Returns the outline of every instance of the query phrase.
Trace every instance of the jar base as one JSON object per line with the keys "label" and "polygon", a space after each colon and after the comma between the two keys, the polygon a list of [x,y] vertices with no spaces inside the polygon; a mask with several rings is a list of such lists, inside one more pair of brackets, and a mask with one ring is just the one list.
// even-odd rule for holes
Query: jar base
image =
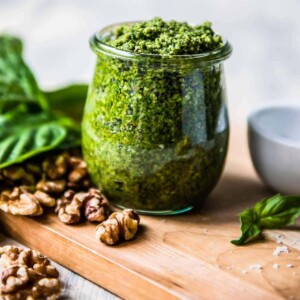
{"label": "jar base", "polygon": [[146,210],[138,209],[127,207],[111,202],[109,202],[113,205],[121,209],[132,209],[138,213],[144,215],[162,216],[175,215],[184,213],[189,211],[193,209],[194,207],[195,206],[190,206],[177,210]]}

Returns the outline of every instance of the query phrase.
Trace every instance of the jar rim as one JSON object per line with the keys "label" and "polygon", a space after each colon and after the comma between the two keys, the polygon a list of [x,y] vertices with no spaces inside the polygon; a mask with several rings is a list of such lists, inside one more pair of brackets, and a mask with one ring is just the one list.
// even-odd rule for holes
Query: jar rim
{"label": "jar rim", "polygon": [[90,45],[92,49],[96,54],[99,52],[117,58],[131,60],[140,60],[161,61],[167,61],[171,63],[182,62],[186,62],[191,61],[199,63],[217,63],[222,61],[226,59],[231,55],[232,51],[232,47],[230,43],[224,37],[222,47],[217,48],[211,51],[204,52],[197,54],[168,55],[164,55],[144,53],[136,53],[124,50],[118,49],[109,45],[105,43],[104,39],[110,34],[112,34],[112,30],[116,29],[116,28],[125,24],[133,24],[139,21],[131,21],[129,22],[125,22],[112,24],[105,27],[99,31],[95,32],[90,39]]}

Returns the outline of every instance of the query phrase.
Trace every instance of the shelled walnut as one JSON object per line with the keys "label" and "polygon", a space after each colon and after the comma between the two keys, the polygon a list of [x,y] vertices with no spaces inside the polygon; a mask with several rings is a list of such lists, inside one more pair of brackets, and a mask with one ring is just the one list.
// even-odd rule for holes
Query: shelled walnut
{"label": "shelled walnut", "polygon": [[121,212],[115,212],[110,215],[108,219],[97,226],[96,231],[96,239],[100,241],[109,245],[112,245],[116,243],[121,239],[128,240],[132,239],[135,235],[138,229],[138,226],[140,222],[140,219],[136,212],[130,209],[126,209]]}
{"label": "shelled walnut", "polygon": [[80,221],[81,217],[81,209],[85,197],[85,193],[75,193],[75,191],[71,190],[67,190],[62,197],[58,199],[57,204],[55,211],[58,215],[58,217],[60,221],[66,224],[72,224],[77,223]]}
{"label": "shelled walnut", "polygon": [[44,212],[37,197],[30,193],[26,187],[16,187],[11,191],[3,191],[0,196],[0,209],[6,212],[10,213],[14,215],[37,216],[41,215]]}
{"label": "shelled walnut", "polygon": [[78,191],[88,189],[92,184],[90,179],[88,175],[86,164],[82,158],[77,156],[73,156],[67,153],[63,153],[55,156],[49,156],[42,162],[42,166],[44,177],[37,185],[37,189],[45,192],[54,193],[60,193],[67,188],[73,189]]}
{"label": "shelled walnut", "polygon": [[58,299],[60,294],[60,283],[58,279],[59,275],[58,271],[53,267],[48,259],[35,250],[28,250],[13,246],[0,247],[0,265],[2,269],[1,282],[1,290],[0,299],[5,299],[9,300],[14,299],[45,299],[50,300]]}
{"label": "shelled walnut", "polygon": [[84,208],[84,212],[86,219],[92,222],[102,222],[108,218],[110,211],[107,198],[98,190],[93,188],[91,188],[88,192],[85,199]]}
{"label": "shelled walnut", "polygon": [[62,197],[58,199],[57,204],[55,211],[58,215],[59,219],[66,224],[74,224],[79,222],[84,214],[87,220],[92,221],[96,221],[101,222],[108,218],[109,213],[109,209],[108,202],[104,195],[97,189],[92,188],[87,192],[76,192],[72,190],[67,190]]}
{"label": "shelled walnut", "polygon": [[38,200],[41,205],[48,207],[54,207],[56,204],[56,202],[55,198],[52,197],[46,193],[45,193],[41,191],[35,191],[33,195],[34,195],[37,200]]}

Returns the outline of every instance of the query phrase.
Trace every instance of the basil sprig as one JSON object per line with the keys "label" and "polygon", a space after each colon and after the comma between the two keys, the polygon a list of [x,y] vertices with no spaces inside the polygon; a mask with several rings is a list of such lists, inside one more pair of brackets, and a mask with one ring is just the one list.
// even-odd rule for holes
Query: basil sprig
{"label": "basil sprig", "polygon": [[36,80],[32,72],[25,62],[22,56],[22,51],[23,47],[20,39],[9,35],[2,35],[0,38],[0,169],[23,161],[38,154],[55,149],[65,149],[79,146],[81,137],[80,130],[80,121],[87,92],[87,85],[81,84],[71,85],[55,91],[44,92],[40,89]]}
{"label": "basil sprig", "polygon": [[269,198],[265,199],[259,202],[252,208],[248,208],[243,211],[240,215],[241,231],[242,233],[239,239],[233,240],[230,242],[239,246],[244,244],[257,238],[262,234],[263,229],[278,229],[290,225],[294,224],[296,219],[300,216],[300,196],[283,196],[279,194]]}

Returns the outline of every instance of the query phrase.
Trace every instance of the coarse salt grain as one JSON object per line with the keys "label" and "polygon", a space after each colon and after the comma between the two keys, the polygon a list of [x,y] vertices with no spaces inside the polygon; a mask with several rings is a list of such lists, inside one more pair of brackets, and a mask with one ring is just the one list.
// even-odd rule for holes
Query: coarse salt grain
{"label": "coarse salt grain", "polygon": [[287,268],[293,268],[294,267],[293,264],[287,264]]}
{"label": "coarse salt grain", "polygon": [[279,269],[280,267],[280,265],[278,264],[273,264],[273,269]]}
{"label": "coarse salt grain", "polygon": [[253,270],[260,270],[264,268],[259,264],[252,264],[254,265],[250,265],[249,268]]}
{"label": "coarse salt grain", "polygon": [[274,250],[273,254],[274,256],[278,256],[282,253],[289,253],[290,251],[287,246],[281,246],[283,247],[278,247]]}

